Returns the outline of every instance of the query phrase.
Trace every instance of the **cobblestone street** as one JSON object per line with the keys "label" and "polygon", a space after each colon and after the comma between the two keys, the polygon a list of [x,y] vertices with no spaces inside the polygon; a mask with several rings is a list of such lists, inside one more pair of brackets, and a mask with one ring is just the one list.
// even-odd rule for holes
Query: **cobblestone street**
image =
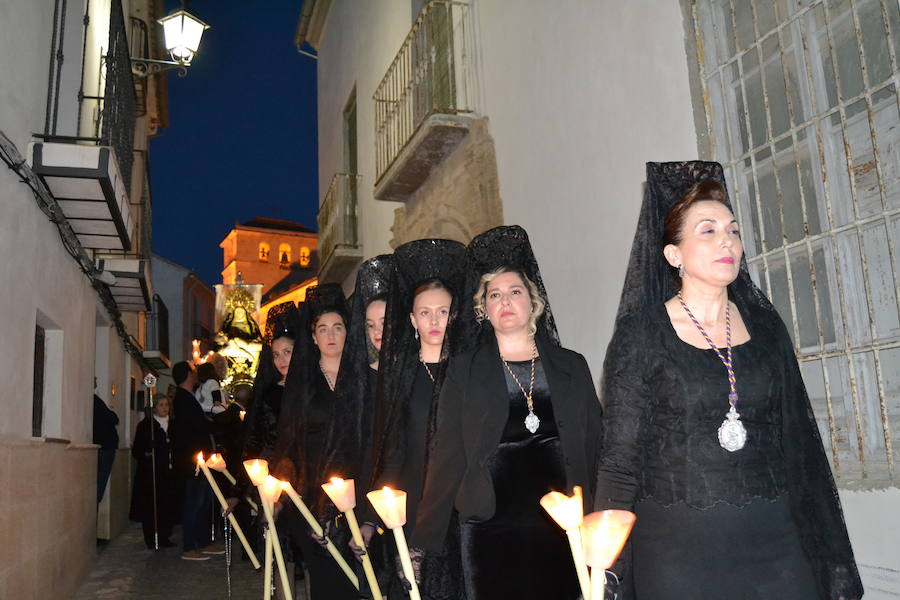
{"label": "cobblestone street", "polygon": [[[224,556],[214,556],[209,561],[195,562],[180,560],[181,546],[152,552],[145,549],[139,524],[132,524],[128,529],[107,545],[99,548],[97,560],[89,576],[78,589],[72,600],[93,600],[98,599],[121,600],[133,599],[152,600],[220,600],[228,598],[225,561]],[[249,562],[240,559],[240,549],[236,542],[232,570],[232,598],[236,600],[262,597],[262,570],[254,572]]]}

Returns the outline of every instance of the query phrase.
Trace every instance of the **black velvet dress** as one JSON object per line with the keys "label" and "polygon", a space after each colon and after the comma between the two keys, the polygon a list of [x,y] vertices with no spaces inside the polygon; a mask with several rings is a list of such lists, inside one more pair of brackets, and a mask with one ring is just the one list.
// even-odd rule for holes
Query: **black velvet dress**
{"label": "black velvet dress", "polygon": [[633,590],[623,590],[625,599],[674,600],[689,598],[698,600],[788,598],[795,600],[820,599],[811,565],[803,549],[800,532],[792,515],[782,440],[792,432],[784,429],[782,403],[795,400],[785,397],[782,359],[770,331],[745,319],[752,339],[732,348],[739,400],[737,408],[748,434],[746,445],[735,453],[721,449],[716,433],[728,409],[727,370],[712,349],[699,349],[679,339],[662,304],[650,308],[624,336],[613,338],[608,355],[622,359],[613,364],[607,361],[606,436],[597,496],[626,501],[631,496],[637,518],[631,538]]}
{"label": "black velvet dress", "polygon": [[[405,443],[397,446],[403,450],[401,454],[395,450],[390,453],[385,463],[384,470],[375,487],[387,485],[407,492],[407,522],[403,529],[408,540],[411,537],[416,517],[418,505],[423,493],[429,419],[434,393],[434,384],[422,362],[417,365],[416,375],[408,402],[402,434],[405,438]],[[407,592],[397,574],[397,553],[392,534],[386,534],[380,541],[380,573],[379,577],[382,581],[382,592],[392,600],[407,598]],[[440,363],[428,363],[427,367],[433,375],[439,372]],[[424,584],[419,588],[425,588],[428,584]]]}
{"label": "black velvet dress", "polygon": [[[540,420],[539,428],[533,435],[525,428],[524,421],[528,411],[522,391],[509,372],[505,371],[509,403],[509,416],[499,445],[488,463],[496,496],[496,512],[492,518],[482,522],[470,520],[461,523],[462,558],[467,600],[494,600],[499,598],[573,600],[581,595],[565,534],[540,505],[540,498],[550,490],[566,490],[566,476],[558,431],[554,416],[549,387],[540,359],[535,364],[534,411]],[[509,362],[519,381],[528,389],[531,375],[531,361]]]}

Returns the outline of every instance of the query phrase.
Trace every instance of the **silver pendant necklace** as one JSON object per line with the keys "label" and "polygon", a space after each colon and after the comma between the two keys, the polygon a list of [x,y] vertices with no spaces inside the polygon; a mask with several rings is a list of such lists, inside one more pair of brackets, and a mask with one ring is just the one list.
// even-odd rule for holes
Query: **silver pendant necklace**
{"label": "silver pendant necklace", "polygon": [[747,440],[747,432],[742,422],[736,408],[738,400],[738,395],[736,389],[736,379],[733,368],[730,317],[730,304],[726,304],[725,318],[726,324],[726,335],[727,355],[723,355],[721,351],[714,343],[701,325],[688,308],[680,292],[677,297],[683,308],[703,336],[725,366],[727,371],[729,386],[728,400],[730,407],[723,422],[718,429],[717,435],[721,447],[730,452],[734,452],[743,448]]}
{"label": "silver pendant necklace", "polygon": [[526,392],[524,387],[509,365],[505,358],[501,357],[506,368],[522,392],[527,404],[528,414],[524,420],[525,427],[530,433],[534,434],[538,429],[540,425],[540,420],[534,412],[533,392],[535,376],[535,365],[537,354],[536,346],[533,345],[533,354],[531,359],[530,376],[530,383],[528,392]]}
{"label": "silver pendant necklace", "polygon": [[335,391],[335,385],[323,366],[322,366],[320,362],[320,369],[331,391]]}

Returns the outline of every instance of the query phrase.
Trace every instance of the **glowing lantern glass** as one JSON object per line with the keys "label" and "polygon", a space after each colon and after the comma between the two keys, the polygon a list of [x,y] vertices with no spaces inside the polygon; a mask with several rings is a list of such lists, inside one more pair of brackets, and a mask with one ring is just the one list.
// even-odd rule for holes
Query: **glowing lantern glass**
{"label": "glowing lantern glass", "polygon": [[186,64],[190,63],[198,49],[203,33],[209,26],[184,10],[179,10],[157,21],[164,27],[165,45],[173,60]]}

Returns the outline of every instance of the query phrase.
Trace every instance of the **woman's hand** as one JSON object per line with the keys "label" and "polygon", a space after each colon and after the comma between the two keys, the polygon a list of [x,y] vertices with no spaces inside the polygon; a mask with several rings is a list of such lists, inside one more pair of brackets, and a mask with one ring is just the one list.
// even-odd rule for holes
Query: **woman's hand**
{"label": "woman's hand", "polygon": [[233,511],[240,501],[237,497],[233,497],[226,498],[227,509],[224,510],[222,514],[223,518],[227,518]]}
{"label": "woman's hand", "polygon": [[363,539],[364,547],[361,548],[356,545],[355,540],[351,539],[348,543],[349,546],[358,560],[361,561],[363,556],[367,553],[367,549],[374,534],[376,527],[369,523],[364,523],[359,529]]}
{"label": "woman's hand", "polygon": [[331,527],[331,521],[326,521],[328,522],[321,523],[323,532],[323,536],[319,536],[312,532],[310,533],[311,537],[323,548],[327,547],[329,542],[328,538],[330,533]]}

